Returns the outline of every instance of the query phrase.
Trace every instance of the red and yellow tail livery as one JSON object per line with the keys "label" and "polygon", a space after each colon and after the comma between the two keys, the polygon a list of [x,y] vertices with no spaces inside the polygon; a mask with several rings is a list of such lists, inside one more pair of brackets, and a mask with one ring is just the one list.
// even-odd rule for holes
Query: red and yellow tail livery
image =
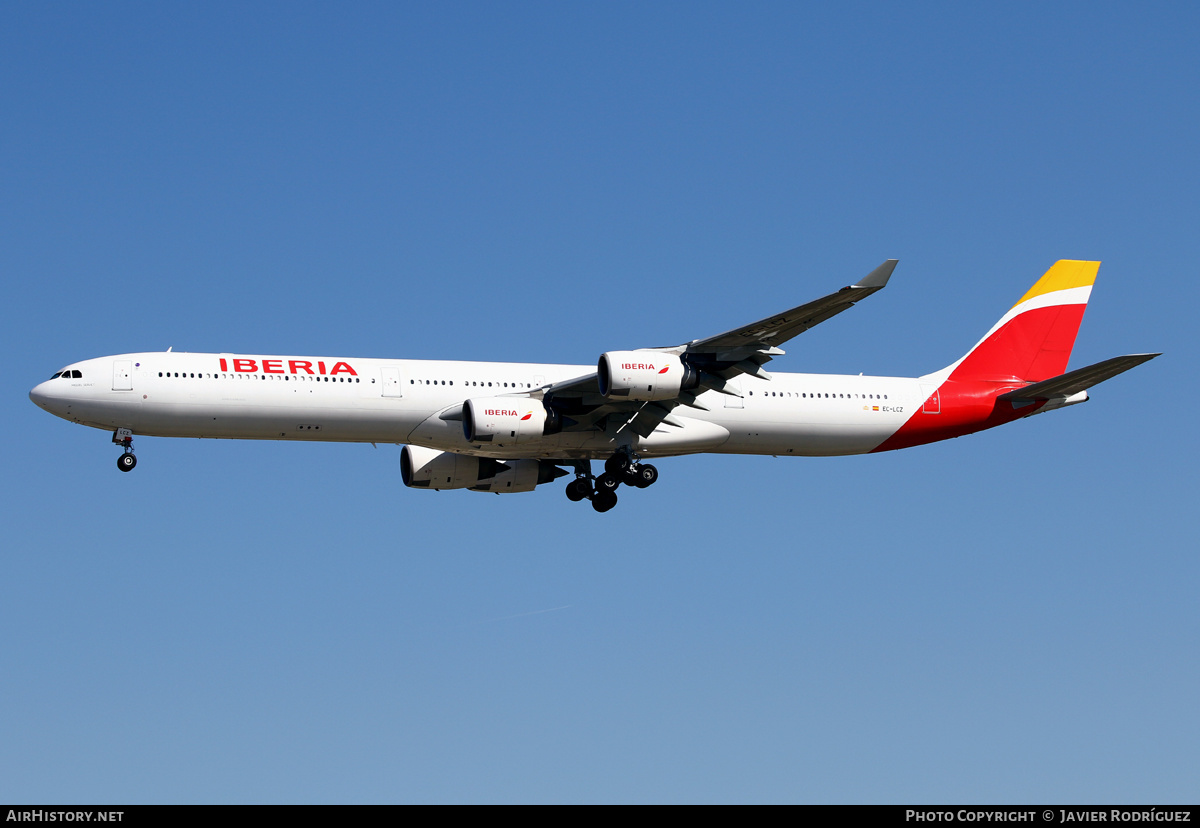
{"label": "red and yellow tail livery", "polygon": [[[1087,401],[1086,385],[1066,393],[1034,395],[1023,393],[1026,388],[1061,376],[1065,372],[1101,262],[1061,260],[1053,265],[964,357],[941,371],[921,378],[923,388],[931,392],[922,405],[899,430],[874,450],[878,451],[897,449],[955,437],[993,427],[1041,411]],[[1120,370],[1105,374],[1103,380],[1156,356],[1152,354],[1117,358]],[[1077,372],[1081,377],[1096,365]],[[1113,359],[1100,365],[1115,367]]]}
{"label": "red and yellow tail livery", "polygon": [[949,378],[953,380],[990,380],[1002,382],[1033,382],[1059,375],[1065,371],[1099,267],[1099,262],[1060,260],[1049,270],[964,358],[955,364]]}

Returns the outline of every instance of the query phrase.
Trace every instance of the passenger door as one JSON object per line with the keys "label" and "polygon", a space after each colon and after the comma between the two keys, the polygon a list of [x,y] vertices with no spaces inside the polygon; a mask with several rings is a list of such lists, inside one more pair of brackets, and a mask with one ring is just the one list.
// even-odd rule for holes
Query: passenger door
{"label": "passenger door", "polygon": [[132,381],[132,360],[115,360],[113,364],[113,382],[112,389],[115,391],[127,391],[132,390],[133,386]]}
{"label": "passenger door", "polygon": [[398,367],[391,366],[381,367],[382,377],[382,396],[387,397],[403,397],[400,370]]}

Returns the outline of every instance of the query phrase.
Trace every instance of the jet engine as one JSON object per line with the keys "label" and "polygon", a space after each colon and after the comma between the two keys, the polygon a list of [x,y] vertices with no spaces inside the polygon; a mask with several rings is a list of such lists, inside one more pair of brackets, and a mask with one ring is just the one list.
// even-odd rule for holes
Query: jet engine
{"label": "jet engine", "polygon": [[472,491],[499,493],[511,493],[532,491],[537,485],[548,483],[568,473],[548,461],[541,461],[529,459],[498,461],[503,470],[493,477],[471,487]]}
{"label": "jet engine", "polygon": [[606,397],[614,397],[634,401],[649,401],[675,398],[681,390],[691,390],[699,385],[699,372],[684,363],[678,356],[654,350],[605,352],[598,360],[598,378],[600,393]]}
{"label": "jet engine", "polygon": [[550,462],[527,459],[502,461],[441,451],[407,444],[401,451],[401,471],[404,484],[409,487],[439,490],[468,488],[473,491],[507,493],[532,491],[537,485],[549,482],[567,473]]}
{"label": "jet engine", "polygon": [[470,398],[464,403],[462,420],[465,439],[471,443],[494,443],[498,445],[514,445],[528,442],[561,430],[561,419],[557,412],[545,406],[541,400],[525,397]]}

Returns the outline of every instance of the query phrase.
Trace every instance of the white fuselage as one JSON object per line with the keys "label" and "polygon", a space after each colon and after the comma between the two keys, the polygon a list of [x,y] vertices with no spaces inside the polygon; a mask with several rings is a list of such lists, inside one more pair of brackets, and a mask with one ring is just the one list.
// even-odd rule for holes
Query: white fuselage
{"label": "white fuselage", "polygon": [[458,453],[499,458],[578,459],[605,457],[623,445],[647,457],[707,452],[811,456],[855,454],[872,451],[900,428],[929,393],[917,379],[836,375],[775,373],[769,381],[746,376],[732,384],[733,395],[709,391],[698,398],[699,407],[678,406],[658,428],[644,438],[610,420],[606,431],[568,429],[519,444],[470,444],[464,436],[460,410],[465,399],[531,395],[544,386],[593,373],[594,367],[573,365],[307,357],[283,357],[157,352],[98,358],[70,365],[66,374],[40,384],[29,394],[36,404],[62,418],[101,429],[129,429],[136,435],[207,438],[295,440],[412,444]]}

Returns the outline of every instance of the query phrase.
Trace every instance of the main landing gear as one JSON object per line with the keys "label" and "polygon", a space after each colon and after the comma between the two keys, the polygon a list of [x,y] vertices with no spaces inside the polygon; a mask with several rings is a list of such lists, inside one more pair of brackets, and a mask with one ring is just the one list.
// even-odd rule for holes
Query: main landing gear
{"label": "main landing gear", "polygon": [[566,486],[566,497],[575,502],[588,498],[597,512],[605,512],[613,508],[618,500],[616,490],[622,484],[638,488],[646,488],[658,480],[658,471],[653,465],[638,463],[635,455],[625,450],[615,453],[605,461],[605,473],[597,477],[592,477],[589,461],[576,461],[576,479]]}
{"label": "main landing gear", "polygon": [[130,472],[136,465],[137,461],[133,452],[132,439],[132,433],[130,429],[119,428],[114,431],[112,438],[113,443],[123,447],[124,453],[118,457],[117,462],[118,469],[123,472]]}

